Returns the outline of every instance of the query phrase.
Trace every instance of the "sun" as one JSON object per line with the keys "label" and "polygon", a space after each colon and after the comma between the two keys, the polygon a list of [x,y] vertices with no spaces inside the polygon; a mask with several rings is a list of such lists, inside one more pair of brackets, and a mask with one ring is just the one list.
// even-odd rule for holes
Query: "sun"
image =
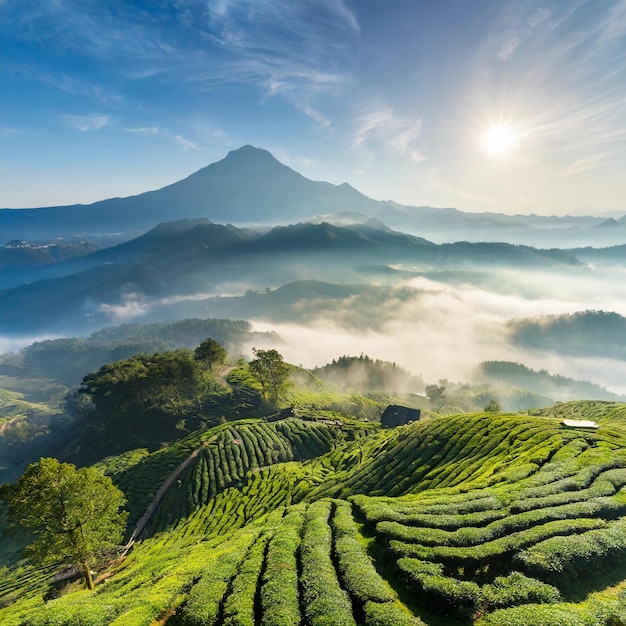
{"label": "sun", "polygon": [[488,154],[495,157],[505,157],[511,154],[515,149],[518,141],[518,137],[514,128],[507,124],[499,123],[501,124],[493,124],[485,128],[482,134],[482,148]]}

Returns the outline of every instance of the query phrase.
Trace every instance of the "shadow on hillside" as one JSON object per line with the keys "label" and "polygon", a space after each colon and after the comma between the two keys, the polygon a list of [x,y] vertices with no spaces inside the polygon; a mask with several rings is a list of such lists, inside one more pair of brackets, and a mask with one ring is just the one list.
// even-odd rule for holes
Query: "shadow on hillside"
{"label": "shadow on hillside", "polygon": [[585,578],[567,582],[561,589],[564,600],[570,602],[580,602],[586,599],[589,594],[601,591],[618,584],[626,579],[626,558],[616,558],[606,563],[606,567],[599,571],[595,568]]}
{"label": "shadow on hillside", "polygon": [[451,614],[441,610],[434,610],[426,606],[404,583],[398,575],[398,571],[394,560],[390,558],[390,551],[377,537],[374,526],[367,524],[357,507],[353,507],[353,515],[356,522],[362,525],[360,529],[361,534],[368,542],[368,553],[373,560],[377,571],[390,585],[397,594],[400,601],[414,614],[430,626],[470,626],[474,621],[470,618],[457,613]]}

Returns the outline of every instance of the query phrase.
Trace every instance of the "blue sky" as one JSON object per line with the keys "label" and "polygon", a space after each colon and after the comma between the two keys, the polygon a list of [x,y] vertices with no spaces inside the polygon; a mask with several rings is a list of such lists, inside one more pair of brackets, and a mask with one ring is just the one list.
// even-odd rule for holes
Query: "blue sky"
{"label": "blue sky", "polygon": [[82,203],[159,188],[184,177],[246,143],[266,148],[282,161],[310,178],[338,183],[346,181],[372,197],[417,205],[454,206],[463,210],[545,214],[626,212],[626,0],[475,0],[59,0],[0,0],[0,207],[18,207]]}

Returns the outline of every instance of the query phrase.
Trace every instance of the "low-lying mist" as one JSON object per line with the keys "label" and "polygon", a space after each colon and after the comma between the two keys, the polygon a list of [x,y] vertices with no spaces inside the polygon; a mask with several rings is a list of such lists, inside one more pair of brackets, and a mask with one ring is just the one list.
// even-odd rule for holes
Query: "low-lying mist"
{"label": "low-lying mist", "polygon": [[328,303],[325,310],[305,322],[277,322],[264,319],[252,320],[255,330],[276,331],[284,341],[281,350],[287,360],[310,368],[323,365],[340,356],[366,354],[374,358],[391,361],[430,382],[446,379],[453,381],[474,382],[478,374],[477,365],[483,361],[501,360],[519,362],[537,370],[542,370],[579,380],[588,380],[617,393],[626,394],[626,362],[618,359],[565,355],[546,350],[528,349],[513,344],[507,322],[512,319],[554,314],[569,314],[590,309],[605,309],[626,315],[626,288],[615,288],[615,269],[600,276],[594,273],[581,276],[532,273],[498,272],[500,292],[465,284],[455,286],[421,277],[407,281],[404,286],[415,290],[414,297],[376,302],[375,306],[359,295]]}
{"label": "low-lying mist", "polygon": [[[586,353],[560,350],[558,340],[549,346],[525,344],[515,339],[511,320],[532,319],[547,315],[570,315],[579,311],[602,310],[626,316],[626,267],[608,266],[511,270],[493,266],[485,270],[398,266],[362,271],[360,284],[345,284],[355,276],[336,275],[335,284],[304,280],[273,289],[251,283],[243,274],[239,283],[230,278],[195,293],[154,298],[130,291],[117,303],[90,302],[89,308],[100,315],[99,327],[130,322],[169,321],[186,318],[226,318],[251,320],[258,331],[276,331],[282,340],[277,347],[288,361],[310,368],[322,366],[343,355],[367,355],[397,364],[431,384],[443,378],[455,382],[477,382],[481,361],[505,361],[521,363],[532,369],[595,383],[617,393],[626,394],[626,362],[600,351]],[[49,334],[44,337],[0,338],[0,352],[16,351],[36,340],[51,338]],[[76,329],[68,328],[63,336],[77,336]]]}

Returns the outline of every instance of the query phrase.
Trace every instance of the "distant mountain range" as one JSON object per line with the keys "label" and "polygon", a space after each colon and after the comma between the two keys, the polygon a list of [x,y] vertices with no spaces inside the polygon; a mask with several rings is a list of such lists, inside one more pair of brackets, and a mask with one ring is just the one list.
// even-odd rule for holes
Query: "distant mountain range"
{"label": "distant mountain range", "polygon": [[392,230],[376,221],[339,227],[328,223],[301,223],[260,231],[213,223],[206,220],[184,220],[160,225],[141,236],[113,247],[43,269],[42,279],[1,291],[0,326],[4,334],[20,333],[59,332],[69,327],[93,330],[110,322],[116,311],[140,309],[143,299],[164,299],[170,302],[196,300],[231,291],[239,295],[247,289],[273,288],[295,281],[313,279],[348,284],[378,282],[380,269],[398,265],[436,270],[471,268],[577,268],[582,263],[567,251],[538,249],[502,243],[461,243],[437,245],[427,240]]}
{"label": "distant mountain range", "polygon": [[0,232],[5,240],[18,239],[33,241],[80,234],[97,235],[122,232],[143,232],[165,221],[203,218],[216,222],[243,225],[273,225],[306,221],[323,222],[342,226],[377,219],[392,227],[439,243],[463,240],[476,241],[501,241],[551,247],[622,244],[626,238],[626,216],[619,219],[598,217],[511,215],[495,213],[466,213],[453,208],[414,207],[370,199],[346,183],[338,185],[310,180],[279,162],[268,151],[249,146],[245,146],[229,153],[225,158],[202,169],[183,180],[158,190],[126,198],[114,198],[90,204],[27,209],[0,209]]}

